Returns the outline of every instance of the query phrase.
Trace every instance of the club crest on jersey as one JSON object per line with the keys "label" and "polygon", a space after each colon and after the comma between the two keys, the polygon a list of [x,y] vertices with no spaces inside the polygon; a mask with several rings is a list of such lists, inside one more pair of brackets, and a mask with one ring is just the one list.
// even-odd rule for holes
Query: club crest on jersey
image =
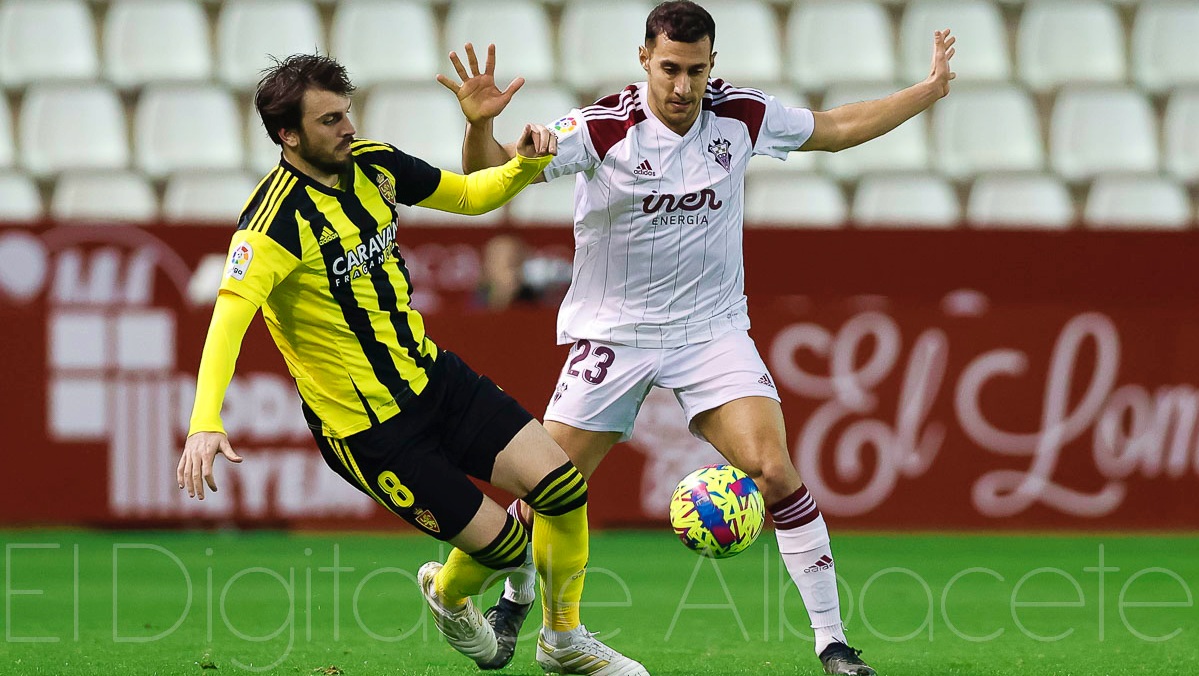
{"label": "club crest on jersey", "polygon": [[376,181],[380,192],[385,201],[394,206],[396,205],[395,196],[395,189],[393,184],[386,174],[380,172],[377,177]]}
{"label": "club crest on jersey", "polygon": [[708,151],[712,154],[717,163],[727,172],[731,171],[730,141],[718,137],[711,142],[708,147]]}
{"label": "club crest on jersey", "polygon": [[226,274],[229,277],[236,280],[243,280],[253,257],[253,250],[251,246],[248,242],[242,242],[232,252]]}

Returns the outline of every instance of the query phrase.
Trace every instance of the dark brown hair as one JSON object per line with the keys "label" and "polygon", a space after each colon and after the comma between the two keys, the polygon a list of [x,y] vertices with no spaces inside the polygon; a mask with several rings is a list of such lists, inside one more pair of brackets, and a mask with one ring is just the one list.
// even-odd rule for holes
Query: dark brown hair
{"label": "dark brown hair", "polygon": [[711,15],[701,6],[693,2],[672,0],[658,5],[651,12],[646,21],[645,40],[647,44],[655,41],[658,35],[663,34],[672,41],[688,43],[700,42],[706,35],[714,46],[716,34],[715,22]]}
{"label": "dark brown hair", "polygon": [[264,70],[255,94],[255,105],[268,135],[275,144],[282,145],[278,131],[282,129],[298,129],[301,124],[301,103],[305,91],[310,88],[322,89],[344,96],[349,96],[355,89],[342,65],[332,58],[317,54],[295,54],[281,61],[273,57],[274,65]]}

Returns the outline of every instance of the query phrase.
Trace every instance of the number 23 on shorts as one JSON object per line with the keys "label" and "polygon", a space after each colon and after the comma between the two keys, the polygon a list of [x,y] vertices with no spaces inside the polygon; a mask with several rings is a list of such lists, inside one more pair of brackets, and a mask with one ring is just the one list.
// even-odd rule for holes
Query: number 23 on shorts
{"label": "number 23 on shorts", "polygon": [[389,497],[392,503],[397,507],[403,509],[411,507],[414,503],[414,494],[399,479],[395,473],[390,471],[384,471],[378,475],[377,482],[379,486]]}
{"label": "number 23 on shorts", "polygon": [[[590,340],[580,339],[576,344],[578,352],[568,363],[566,374],[573,377],[581,376],[587,383],[598,384],[602,383],[615,360],[615,353],[611,348],[604,346],[598,346],[593,349]],[[596,358],[594,368],[582,369],[581,371],[575,368],[593,354]]]}

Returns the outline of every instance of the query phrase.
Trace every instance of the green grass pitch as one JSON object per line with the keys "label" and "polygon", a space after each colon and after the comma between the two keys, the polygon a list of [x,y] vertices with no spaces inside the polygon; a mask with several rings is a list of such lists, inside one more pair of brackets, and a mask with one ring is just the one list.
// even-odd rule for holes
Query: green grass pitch
{"label": "green grass pitch", "polygon": [[[4,531],[5,639],[0,654],[0,674],[97,675],[343,674],[349,676],[396,674],[477,674],[475,667],[448,647],[433,628],[414,581],[420,563],[446,554],[443,545],[421,536],[53,531]],[[1199,581],[1199,540],[1185,536],[866,535],[842,533],[833,540],[850,640],[883,675],[952,674],[1005,675],[1199,674],[1199,616],[1193,600]],[[620,650],[643,661],[652,674],[818,674],[800,597],[784,576],[770,532],[741,556],[717,563],[694,556],[665,531],[594,532],[583,616],[587,626]],[[536,621],[529,621],[508,674],[540,674],[533,660]]]}

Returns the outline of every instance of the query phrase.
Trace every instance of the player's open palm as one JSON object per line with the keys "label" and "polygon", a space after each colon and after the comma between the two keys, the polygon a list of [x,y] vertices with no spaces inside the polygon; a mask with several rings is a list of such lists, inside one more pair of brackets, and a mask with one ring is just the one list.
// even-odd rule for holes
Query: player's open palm
{"label": "player's open palm", "polygon": [[436,80],[456,95],[464,115],[471,124],[477,124],[498,116],[526,80],[519,77],[513,80],[503,92],[496,86],[494,77],[495,55],[495,45],[489,45],[484,70],[480,72],[476,54],[472,43],[466,43],[465,50],[470,68],[469,73],[456,52],[449,52],[450,60],[462,82],[458,84],[449,77],[439,74]]}
{"label": "player's open palm", "polygon": [[216,432],[198,432],[188,437],[177,471],[178,488],[187,490],[189,496],[204,500],[204,483],[214,492],[218,491],[213,472],[216,455],[223,455],[232,462],[239,463],[243,460],[233,451],[225,434]]}
{"label": "player's open palm", "polygon": [[954,45],[956,38],[951,36],[949,28],[942,31],[935,31],[934,38],[934,47],[931,72],[928,80],[933,83],[941,98],[949,94],[950,82],[957,76],[950,68],[949,63],[955,53]]}

